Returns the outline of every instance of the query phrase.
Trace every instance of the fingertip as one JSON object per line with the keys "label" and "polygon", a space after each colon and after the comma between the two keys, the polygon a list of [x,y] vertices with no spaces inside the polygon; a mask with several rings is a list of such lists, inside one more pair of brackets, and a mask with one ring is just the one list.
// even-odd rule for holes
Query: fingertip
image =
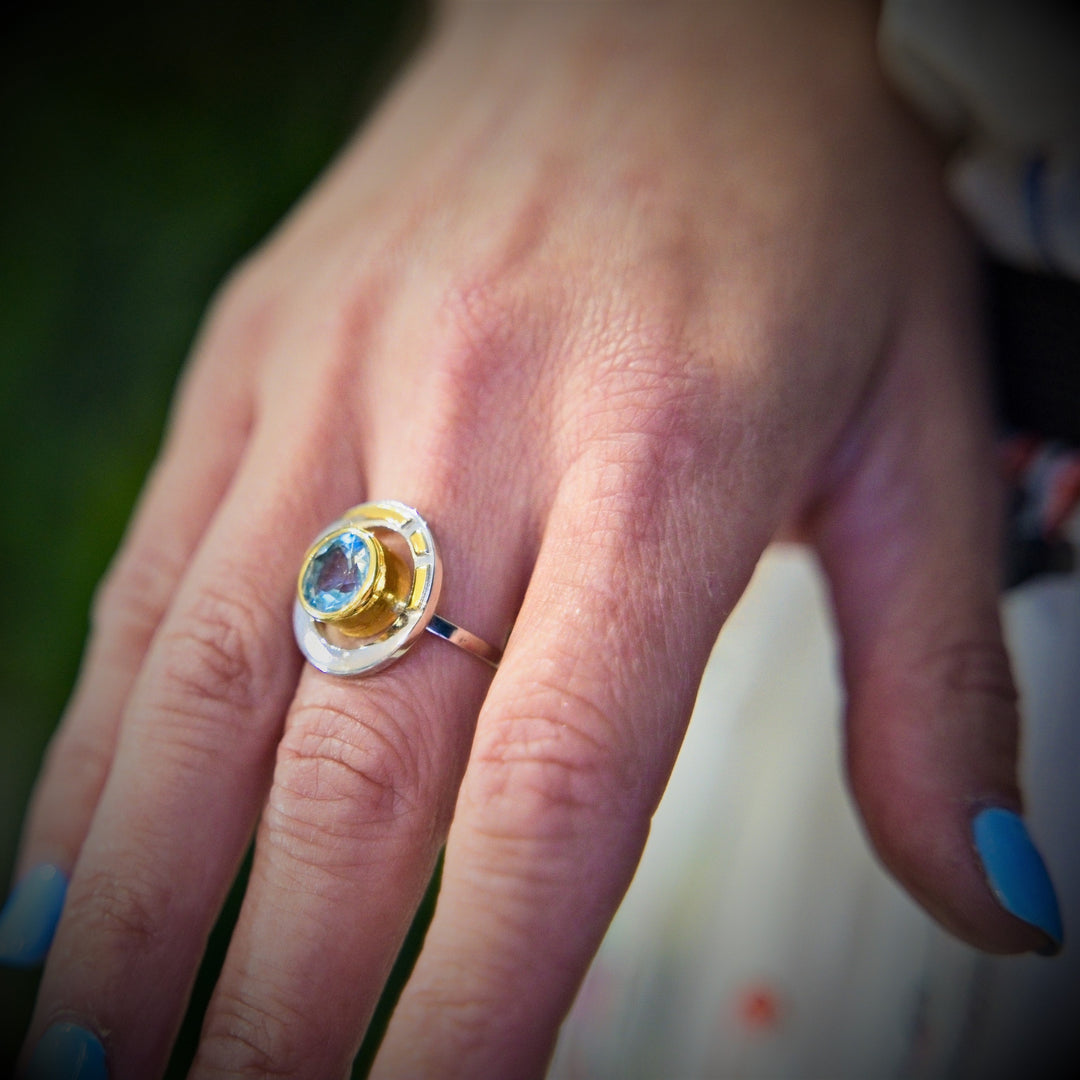
{"label": "fingertip", "polygon": [[108,1080],[105,1050],[100,1040],[89,1030],[73,1023],[58,1023],[48,1028],[37,1043],[22,1075],[27,1080]]}
{"label": "fingertip", "polygon": [[53,864],[40,864],[30,869],[15,885],[0,915],[0,964],[14,968],[31,968],[39,966],[44,960],[49,950],[65,903],[68,881],[66,874]]}
{"label": "fingertip", "polygon": [[1045,936],[1045,943],[1034,950],[1041,955],[1054,956],[1061,952],[1065,938],[1063,921],[1057,895],[1048,869],[1021,816],[1015,812],[1001,807],[991,806],[980,810],[971,821],[974,846],[990,890],[1001,907]]}

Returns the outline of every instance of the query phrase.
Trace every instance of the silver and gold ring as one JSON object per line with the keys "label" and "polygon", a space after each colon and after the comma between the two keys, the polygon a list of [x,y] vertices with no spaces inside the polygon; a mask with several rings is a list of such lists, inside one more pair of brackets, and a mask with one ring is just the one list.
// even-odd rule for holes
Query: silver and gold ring
{"label": "silver and gold ring", "polygon": [[306,553],[299,573],[293,619],[296,641],[308,661],[320,670],[332,674],[354,676],[374,673],[405,654],[425,630],[465,650],[493,668],[499,666],[500,650],[436,613],[442,581],[442,567],[432,531],[417,510],[397,501],[364,503],[347,511],[318,537]]}

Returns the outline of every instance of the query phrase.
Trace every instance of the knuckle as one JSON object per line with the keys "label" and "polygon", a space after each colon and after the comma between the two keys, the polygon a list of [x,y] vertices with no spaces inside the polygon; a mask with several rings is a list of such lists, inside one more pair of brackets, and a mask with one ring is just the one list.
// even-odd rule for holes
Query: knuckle
{"label": "knuckle", "polygon": [[[586,425],[568,475],[588,492],[588,500],[577,522],[590,545],[618,562],[667,554],[681,537],[691,535],[696,515],[715,503],[715,486],[722,481],[723,469],[703,467],[703,463],[725,460],[713,433],[695,413],[697,406],[677,391],[663,391],[664,398],[631,404],[617,402],[614,396],[599,407],[603,414],[584,418]],[[655,391],[626,391],[651,397]]]}
{"label": "knuckle", "polygon": [[296,1013],[281,1002],[255,1000],[249,997],[240,997],[226,990],[218,990],[200,1044],[195,1070],[200,1076],[228,1078],[255,1077],[286,1077],[298,1075],[300,1061],[296,1040],[290,1033],[307,1031],[311,1025],[311,1018]]}
{"label": "knuckle", "polygon": [[448,490],[453,500],[469,497],[468,487],[457,474],[461,463],[486,450],[496,436],[507,449],[507,458],[515,457],[509,438],[523,448],[525,437],[542,438],[543,430],[535,409],[531,407],[547,347],[533,327],[535,306],[525,308],[509,292],[506,286],[484,271],[469,279],[453,283],[440,298],[436,318],[440,331],[433,382],[441,406],[431,418],[429,434],[430,460],[436,471],[431,483],[434,491]]}
{"label": "knuckle", "polygon": [[156,629],[183,569],[181,552],[172,552],[166,543],[140,544],[121,556],[98,585],[91,606],[91,625],[98,640],[114,642],[118,648],[144,647]]}
{"label": "knuckle", "polygon": [[186,715],[199,716],[209,712],[244,715],[264,699],[274,671],[272,661],[259,628],[271,622],[272,614],[264,610],[255,589],[244,588],[240,577],[228,588],[209,586],[202,588],[197,596],[162,633],[160,639],[165,658],[158,689],[168,706]]}
{"label": "knuckle", "polygon": [[473,273],[454,282],[445,290],[439,305],[439,320],[446,330],[449,357],[460,361],[468,371],[475,371],[481,364],[497,368],[502,349],[521,334],[521,306],[496,268],[481,268]]}
{"label": "knuckle", "polygon": [[566,317],[573,307],[562,294],[568,290],[566,285],[530,280],[524,284],[497,264],[476,266],[450,283],[439,298],[435,324],[440,328],[438,376],[443,397],[453,401],[477,423],[489,418],[494,405],[510,416],[501,417],[500,431],[505,433],[507,418],[534,427],[538,419],[532,415],[537,397],[546,394],[553,375],[563,367],[554,360],[570,356],[573,320]]}
{"label": "knuckle", "polygon": [[487,724],[478,739],[474,755],[481,783],[473,788],[485,805],[484,819],[494,823],[508,837],[542,835],[558,843],[594,828],[597,818],[632,814],[639,780],[625,732],[617,732],[609,712],[597,703],[597,694],[580,686],[581,679],[564,683],[538,681],[515,702],[515,708]]}
{"label": "knuckle", "polygon": [[1012,777],[1019,746],[1018,696],[1007,651],[1000,637],[982,638],[967,637],[940,646],[926,657],[923,677],[930,699],[938,737],[947,745],[959,741],[969,748],[970,761],[977,762],[986,770],[995,762],[1002,776]]}
{"label": "knuckle", "polygon": [[[853,786],[862,805],[874,807],[873,817],[887,823],[891,846],[902,842],[895,837],[905,829],[905,802],[895,800],[893,786],[880,784],[881,770],[913,759],[919,762],[925,776],[936,776],[949,785],[976,780],[981,786],[991,778],[1005,790],[1014,784],[1019,741],[1018,697],[1006,648],[997,634],[985,633],[938,634],[938,641],[920,648],[897,646],[893,638],[883,641],[852,688],[851,706],[857,715],[877,715],[888,722],[850,725],[846,757]],[[877,741],[877,753],[867,753],[871,737]]]}
{"label": "knuckle", "polygon": [[973,640],[961,641],[950,648],[942,659],[945,666],[948,685],[957,693],[985,695],[1009,704],[1015,704],[1017,700],[1017,691],[1013,680],[1010,661],[1004,643],[1000,639],[989,642]]}
{"label": "knuckle", "polygon": [[[417,1014],[432,1018],[422,1031],[411,1032],[407,1045],[391,1031],[388,1076],[425,1077],[431,1075],[431,1060],[483,1060],[492,1036],[493,1018],[504,1014],[506,981],[491,970],[490,980],[478,981],[476,965],[467,969],[459,963],[441,958],[441,968],[434,979],[429,973],[427,983],[421,987],[410,986],[412,1005]],[[509,949],[500,958],[507,967],[520,961]]]}
{"label": "knuckle", "polygon": [[354,710],[339,702],[324,700],[295,707],[280,745],[267,819],[272,834],[289,838],[292,849],[318,850],[320,863],[326,863],[329,848],[336,841],[342,845],[342,858],[347,860],[354,841],[383,833],[387,826],[408,827],[422,798],[425,777],[430,771],[422,743],[411,724],[393,718],[412,714],[383,705],[375,710],[368,702],[363,710]]}
{"label": "knuckle", "polygon": [[[637,347],[627,347],[627,351],[612,358],[598,378],[596,394],[585,414],[586,431],[600,445],[606,447],[617,461],[634,469],[642,465],[655,469],[669,469],[680,462],[696,461],[700,445],[710,434],[715,424],[714,410],[701,383],[679,372],[676,364],[663,359],[636,357]],[[696,452],[691,460],[685,456],[688,446]]]}
{"label": "knuckle", "polygon": [[617,511],[621,527],[655,516],[642,511],[663,504],[661,496],[678,486],[685,491],[698,491],[720,471],[701,468],[704,461],[723,461],[731,456],[734,425],[719,422],[716,402],[724,397],[712,375],[699,376],[683,370],[684,359],[652,352],[654,345],[631,342],[618,347],[603,362],[590,387],[579,396],[580,408],[571,437],[575,445],[573,456],[589,472],[596,499],[606,512]]}
{"label": "knuckle", "polygon": [[64,723],[51,738],[46,754],[44,773],[48,783],[57,793],[63,793],[64,797],[77,800],[86,794],[99,792],[112,763],[112,739],[104,737],[103,733],[85,725]]}
{"label": "knuckle", "polygon": [[155,953],[169,941],[171,926],[176,925],[173,915],[175,896],[173,888],[142,860],[142,865],[134,866],[129,858],[122,873],[103,868],[91,868],[80,880],[78,893],[68,912],[70,940],[80,942],[94,941],[98,949],[116,948],[122,952],[143,955]]}
{"label": "knuckle", "polygon": [[1006,647],[998,636],[986,638],[963,637],[937,645],[925,655],[917,670],[921,671],[924,682],[943,698],[946,706],[957,704],[971,706],[972,702],[994,709],[1015,710],[1018,696]]}

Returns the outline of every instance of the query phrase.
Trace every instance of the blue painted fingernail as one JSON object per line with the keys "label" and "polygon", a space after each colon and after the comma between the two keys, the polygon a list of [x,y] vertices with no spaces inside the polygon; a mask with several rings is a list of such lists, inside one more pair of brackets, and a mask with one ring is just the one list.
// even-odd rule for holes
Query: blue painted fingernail
{"label": "blue painted fingernail", "polygon": [[1052,955],[1060,951],[1064,941],[1063,923],[1055,890],[1044,862],[1032,841],[1022,818],[1014,812],[1000,808],[987,808],[976,815],[972,823],[975,845],[993,893],[1001,905],[1013,915],[1042,931],[1052,941],[1052,947],[1039,951]]}
{"label": "blue painted fingernail", "polygon": [[45,1031],[31,1056],[24,1076],[26,1080],[107,1080],[108,1075],[105,1060],[105,1052],[101,1042],[88,1030],[71,1023],[60,1023],[52,1026]]}
{"label": "blue painted fingernail", "polygon": [[17,884],[0,914],[0,964],[25,968],[37,966],[43,961],[49,949],[63,908],[68,884],[66,875],[54,865],[44,864],[33,868]]}

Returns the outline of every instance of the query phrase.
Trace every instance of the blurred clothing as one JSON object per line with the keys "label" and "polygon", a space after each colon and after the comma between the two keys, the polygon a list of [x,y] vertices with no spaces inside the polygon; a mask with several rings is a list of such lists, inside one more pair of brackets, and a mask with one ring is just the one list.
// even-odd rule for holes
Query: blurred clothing
{"label": "blurred clothing", "polygon": [[994,254],[1012,264],[1035,270],[1051,270],[1080,280],[1080,6],[1049,0],[885,0],[880,26],[881,58],[897,86],[922,115],[953,144],[946,180],[954,197]]}
{"label": "blurred clothing", "polygon": [[[1080,953],[1068,947],[1060,958],[987,956],[957,941],[936,925],[877,864],[862,834],[841,775],[842,692],[823,582],[810,556],[799,548],[772,548],[722,634],[705,675],[684,748],[659,811],[640,868],[565,1025],[550,1074],[551,1080],[746,1080],[1011,1079],[1018,1075],[1071,1076],[1080,1054],[1075,1008],[1080,999]],[[1080,865],[1073,840],[1080,803],[1080,573],[1042,575],[1007,595],[1003,611],[1025,713],[1024,760],[1029,820],[1057,884],[1067,931],[1080,927]],[[1072,542],[1080,541],[1080,515],[1067,528]]]}

